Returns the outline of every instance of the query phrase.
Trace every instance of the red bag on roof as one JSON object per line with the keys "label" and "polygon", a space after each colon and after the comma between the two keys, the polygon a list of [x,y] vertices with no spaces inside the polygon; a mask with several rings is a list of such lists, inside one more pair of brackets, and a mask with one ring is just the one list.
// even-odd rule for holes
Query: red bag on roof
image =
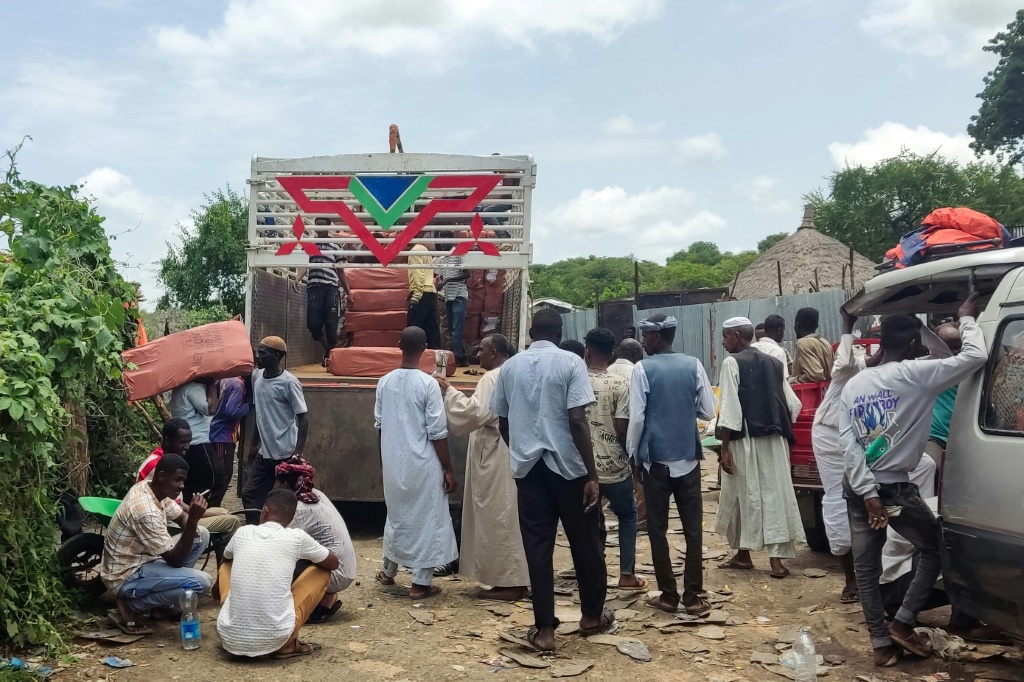
{"label": "red bag on roof", "polygon": [[[974,239],[957,239],[958,242],[975,241],[989,239],[1003,239],[1003,226],[992,217],[972,209],[964,207],[947,207],[934,210],[922,220],[921,225],[927,228],[924,234],[934,234],[942,230],[955,230],[970,235]],[[952,243],[937,238],[937,243]],[[950,238],[950,233],[942,233],[945,238]]]}

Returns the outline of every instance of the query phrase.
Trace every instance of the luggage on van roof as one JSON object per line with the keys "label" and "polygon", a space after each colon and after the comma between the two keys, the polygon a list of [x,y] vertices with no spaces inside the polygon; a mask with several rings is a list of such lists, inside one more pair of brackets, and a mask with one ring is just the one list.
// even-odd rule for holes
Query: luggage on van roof
{"label": "luggage on van roof", "polygon": [[947,207],[934,210],[923,219],[920,227],[902,237],[898,245],[886,253],[886,261],[881,267],[899,269],[938,258],[973,251],[1006,247],[1012,238],[1003,225],[990,216],[966,207]]}

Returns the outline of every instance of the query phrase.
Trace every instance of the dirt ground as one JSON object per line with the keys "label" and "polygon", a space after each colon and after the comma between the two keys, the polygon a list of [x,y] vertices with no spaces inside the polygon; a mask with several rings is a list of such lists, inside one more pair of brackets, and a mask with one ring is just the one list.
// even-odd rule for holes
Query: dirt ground
{"label": "dirt ground", "polygon": [[[403,681],[438,680],[546,680],[567,665],[591,660],[594,666],[574,679],[594,681],[630,679],[633,675],[648,680],[708,680],[719,682],[786,679],[750,659],[753,652],[778,655],[779,637],[795,626],[811,626],[818,651],[839,665],[829,665],[826,680],[1024,680],[1019,650],[984,646],[972,656],[1002,655],[969,663],[947,664],[937,658],[903,662],[896,668],[878,672],[871,663],[867,635],[859,605],[840,605],[841,570],[832,557],[801,548],[786,580],[769,578],[766,554],[754,554],[756,571],[717,569],[717,563],[726,557],[727,545],[712,529],[717,502],[712,467],[705,466],[705,586],[729,623],[719,625],[723,639],[703,639],[702,625],[684,625],[663,629],[673,618],[645,607],[643,596],[610,589],[608,595],[620,621],[618,636],[638,639],[646,645],[652,661],[636,662],[612,645],[589,642],[576,635],[559,635],[557,656],[546,659],[550,668],[522,668],[501,651],[528,654],[526,649],[498,638],[501,631],[523,631],[533,622],[529,602],[507,605],[482,602],[473,597],[474,584],[454,578],[439,579],[444,595],[420,603],[386,593],[372,578],[380,566],[383,505],[342,506],[341,510],[351,528],[359,559],[358,582],[341,594],[345,606],[328,624],[304,627],[303,638],[324,647],[312,656],[285,661],[231,659],[219,646],[215,625],[218,607],[209,597],[201,602],[203,644],[197,651],[182,651],[177,623],[154,623],[156,634],[127,646],[109,646],[76,640],[74,648],[82,660],[58,673],[59,680],[184,680],[198,682],[299,680],[313,682],[339,679]],[[558,614],[563,623],[574,623],[580,616],[571,581],[558,581],[569,589],[556,597]],[[647,536],[638,538],[638,572],[654,582]],[[617,536],[611,532],[606,555],[610,581],[618,579]],[[559,537],[555,567],[563,571],[572,567],[565,537]],[[115,671],[99,662],[109,654],[131,659],[136,666]],[[923,614],[923,624],[941,626],[947,621],[948,608]],[[669,537],[680,563],[684,544],[679,533]],[[828,570],[824,577],[810,578],[803,573],[812,568]],[[399,583],[408,586],[409,574],[399,574]],[[617,525],[609,511],[607,518],[611,529]]]}

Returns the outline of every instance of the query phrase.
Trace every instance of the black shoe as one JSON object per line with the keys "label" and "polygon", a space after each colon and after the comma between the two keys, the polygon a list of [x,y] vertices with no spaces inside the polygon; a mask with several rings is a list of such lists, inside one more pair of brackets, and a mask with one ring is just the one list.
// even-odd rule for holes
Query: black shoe
{"label": "black shoe", "polygon": [[444,566],[436,567],[433,572],[434,577],[443,577],[456,574],[458,570],[458,559]]}

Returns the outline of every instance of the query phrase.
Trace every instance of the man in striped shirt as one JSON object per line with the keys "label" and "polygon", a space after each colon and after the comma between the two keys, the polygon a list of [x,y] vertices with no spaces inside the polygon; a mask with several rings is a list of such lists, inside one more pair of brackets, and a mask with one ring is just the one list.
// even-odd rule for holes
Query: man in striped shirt
{"label": "man in striped shirt", "polygon": [[441,287],[445,301],[446,313],[446,321],[450,338],[450,348],[454,355],[459,366],[464,367],[468,366],[463,338],[468,306],[468,289],[466,283],[470,275],[469,271],[462,268],[463,258],[449,254],[441,259]]}
{"label": "man in striped shirt", "polygon": [[[338,344],[338,329],[342,308],[342,302],[339,296],[339,286],[344,292],[345,298],[351,304],[351,294],[344,271],[345,257],[341,255],[341,246],[335,243],[317,242],[322,255],[309,257],[310,268],[299,268],[293,287],[297,292],[303,279],[307,277],[307,327],[313,338],[324,347],[323,366],[327,366],[329,352]],[[316,226],[330,226],[330,220],[319,216],[315,221]],[[317,230],[318,238],[326,238],[330,233],[325,230]]]}

